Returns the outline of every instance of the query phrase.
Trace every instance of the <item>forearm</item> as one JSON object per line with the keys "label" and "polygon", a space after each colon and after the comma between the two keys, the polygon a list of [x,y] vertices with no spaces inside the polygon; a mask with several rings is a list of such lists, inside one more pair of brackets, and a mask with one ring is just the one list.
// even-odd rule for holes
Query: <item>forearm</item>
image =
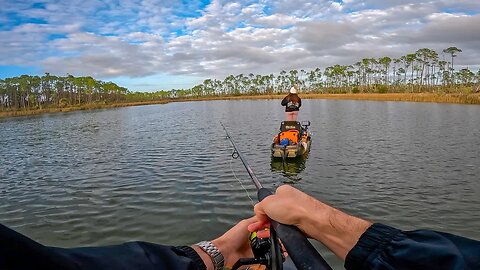
{"label": "forearm", "polygon": [[255,213],[259,221],[248,227],[250,231],[258,231],[268,224],[269,219],[285,224],[297,226],[308,236],[321,242],[345,262],[345,268],[350,270],[365,269],[480,269],[480,241],[473,240],[445,233],[425,230],[406,232],[381,224],[375,224],[342,212],[288,185],[279,186],[274,195],[267,197],[255,206]]}
{"label": "forearm", "polygon": [[299,226],[304,231],[309,233],[311,237],[321,242],[342,260],[345,260],[348,253],[355,245],[358,241],[360,237],[372,224],[372,223],[344,213],[319,201],[312,198],[313,202],[311,205],[314,208],[306,211],[307,215],[304,220],[308,220]]}
{"label": "forearm", "polygon": [[250,231],[255,231],[261,229],[268,220],[271,219],[284,224],[297,226],[309,237],[313,238],[321,242],[326,246],[340,258],[344,260],[347,254],[357,242],[361,235],[370,227],[372,223],[346,214],[288,185],[278,187],[275,194],[267,197],[256,205],[254,209],[259,222],[249,227]]}

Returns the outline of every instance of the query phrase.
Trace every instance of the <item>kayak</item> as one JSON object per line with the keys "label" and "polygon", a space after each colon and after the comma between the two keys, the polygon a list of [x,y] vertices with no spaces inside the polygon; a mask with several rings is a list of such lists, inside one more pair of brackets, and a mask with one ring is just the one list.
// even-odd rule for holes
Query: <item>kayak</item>
{"label": "kayak", "polygon": [[272,157],[285,159],[290,158],[294,158],[302,156],[306,154],[310,150],[311,140],[311,135],[307,128],[310,126],[310,121],[302,121],[301,123],[297,121],[283,121],[280,126],[280,131],[273,139],[271,147]]}

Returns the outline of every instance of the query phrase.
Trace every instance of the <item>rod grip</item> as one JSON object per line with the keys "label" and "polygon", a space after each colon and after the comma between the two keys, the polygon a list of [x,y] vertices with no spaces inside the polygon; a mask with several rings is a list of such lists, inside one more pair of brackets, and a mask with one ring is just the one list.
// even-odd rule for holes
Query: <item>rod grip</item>
{"label": "rod grip", "polygon": [[[278,236],[281,240],[285,248],[298,270],[310,269],[315,270],[330,270],[332,269],[298,228],[294,226],[282,224],[272,220],[271,223],[271,227],[276,231]],[[260,202],[265,198],[273,194],[271,191],[265,188],[258,189],[257,197]]]}
{"label": "rod grip", "polygon": [[273,194],[269,189],[265,188],[264,189],[263,187],[259,189],[257,193],[258,200],[261,201],[267,197],[271,195],[273,195]]}

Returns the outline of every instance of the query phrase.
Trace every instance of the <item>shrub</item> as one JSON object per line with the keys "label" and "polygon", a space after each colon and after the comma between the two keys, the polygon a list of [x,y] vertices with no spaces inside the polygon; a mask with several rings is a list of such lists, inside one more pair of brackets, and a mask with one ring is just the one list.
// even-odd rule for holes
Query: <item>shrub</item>
{"label": "shrub", "polygon": [[378,93],[387,93],[388,91],[388,86],[384,85],[376,85],[376,89]]}

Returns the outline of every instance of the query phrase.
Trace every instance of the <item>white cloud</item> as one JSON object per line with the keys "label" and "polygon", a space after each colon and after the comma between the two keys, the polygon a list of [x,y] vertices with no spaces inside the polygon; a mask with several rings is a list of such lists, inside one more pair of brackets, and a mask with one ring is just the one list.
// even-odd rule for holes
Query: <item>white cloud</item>
{"label": "white cloud", "polygon": [[108,37],[95,35],[91,33],[71,34],[67,39],[61,39],[50,43],[69,56],[63,57],[48,57],[42,63],[46,70],[62,74],[68,73],[72,74],[85,75],[90,74],[101,78],[105,78],[126,75],[134,77],[145,76],[155,74],[159,65],[163,61],[162,53],[157,52],[157,48],[161,46],[162,42],[149,36],[142,35],[143,38],[148,37],[148,41],[140,44],[133,44],[126,42],[119,38],[110,36]]}
{"label": "white cloud", "polygon": [[254,22],[257,24],[262,25],[267,27],[280,28],[288,26],[293,24],[298,21],[297,20],[296,18],[283,14],[275,14],[266,16],[256,18]]}
{"label": "white cloud", "polygon": [[295,34],[298,42],[313,52],[326,50],[327,49],[334,49],[340,47],[341,45],[353,42],[359,38],[356,36],[357,30],[357,26],[350,23],[340,22],[320,21],[318,22],[305,22],[297,25],[298,28]]}
{"label": "white cloud", "polygon": [[[145,0],[104,1],[97,0],[45,1],[44,7],[32,8],[31,2],[7,0],[0,12],[0,23],[9,27],[0,27],[0,65],[34,65],[52,73],[65,74],[93,75],[99,78],[156,76],[153,74],[168,74],[220,79],[229,74],[250,73],[274,73],[281,70],[324,67],[338,63],[349,64],[366,57],[378,57],[386,55],[397,57],[423,47],[428,47],[440,50],[453,45],[463,49],[467,57],[458,56],[457,63],[471,65],[480,63],[480,35],[478,30],[480,6],[477,0],[371,0],[361,1],[345,0],[341,3],[329,0],[312,1],[308,0],[244,0],[238,1],[214,0],[205,7],[200,0],[188,1],[169,0],[165,1]],[[20,26],[11,23],[21,17]],[[6,16],[15,12],[17,19]]]}

